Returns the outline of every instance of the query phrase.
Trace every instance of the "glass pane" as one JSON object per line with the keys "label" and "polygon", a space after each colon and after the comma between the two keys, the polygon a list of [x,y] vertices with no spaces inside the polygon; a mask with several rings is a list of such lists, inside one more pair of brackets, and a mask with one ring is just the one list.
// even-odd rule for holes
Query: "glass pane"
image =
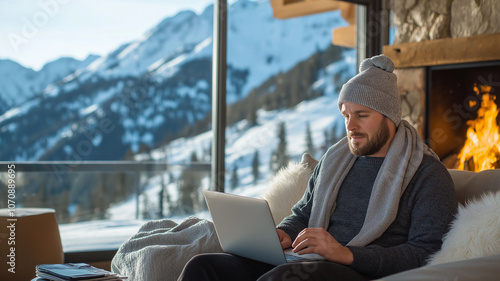
{"label": "glass pane", "polygon": [[12,162],[17,166],[15,208],[40,207],[56,209],[65,251],[116,248],[144,222],[151,219],[168,218],[178,221],[192,214],[206,211],[201,191],[209,186],[211,137],[210,130],[213,9],[212,0],[188,1],[169,0],[165,1],[29,1],[4,1],[0,10],[0,36],[7,40],[0,40],[0,159],[0,199],[0,209],[9,207],[4,195],[8,193],[7,165]]}
{"label": "glass pane", "polygon": [[309,152],[314,158],[319,159],[327,149],[345,135],[344,122],[337,107],[337,97],[342,85],[356,73],[356,50],[332,45],[332,29],[349,25],[341,16],[340,11],[334,11],[282,20],[273,18],[273,12],[269,1],[237,3],[230,7],[228,27],[228,59],[227,96],[228,104],[226,147],[226,192],[255,197],[260,196],[269,186],[269,182],[280,169],[287,166],[289,162],[300,162],[303,152]]}
{"label": "glass pane", "polygon": [[394,20],[394,13],[391,11],[389,15],[389,34],[388,43],[389,45],[393,45],[395,41],[397,29],[396,23],[395,25]]}

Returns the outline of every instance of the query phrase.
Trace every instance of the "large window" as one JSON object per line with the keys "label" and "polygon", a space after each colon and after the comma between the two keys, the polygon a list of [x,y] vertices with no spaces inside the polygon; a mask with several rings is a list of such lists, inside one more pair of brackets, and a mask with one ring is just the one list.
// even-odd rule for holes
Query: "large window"
{"label": "large window", "polygon": [[178,220],[205,210],[200,190],[209,185],[211,142],[210,130],[213,8],[210,0],[186,1],[83,1],[3,1],[0,10],[0,159],[0,199],[0,208],[7,208],[8,166],[16,164],[15,208],[43,207],[55,209],[65,251],[115,249],[137,230],[144,221],[166,217]]}
{"label": "large window", "polygon": [[[0,50],[0,96],[0,194],[7,194],[9,164],[16,166],[15,208],[42,207],[56,209],[65,252],[116,249],[147,220],[165,218],[180,221],[190,215],[208,217],[201,190],[211,188],[211,158],[214,142],[211,120],[212,111],[213,0],[185,1],[82,1],[4,1],[0,16]],[[344,134],[343,121],[337,109],[337,97],[342,84],[355,74],[358,54],[355,49],[332,45],[332,29],[347,25],[339,11],[329,12],[283,20],[274,18],[269,1],[228,1],[226,85],[227,112],[225,133],[225,191],[250,196],[260,196],[275,173],[292,161],[298,162],[305,151],[318,158]],[[8,201],[1,199],[0,208],[8,208]]]}

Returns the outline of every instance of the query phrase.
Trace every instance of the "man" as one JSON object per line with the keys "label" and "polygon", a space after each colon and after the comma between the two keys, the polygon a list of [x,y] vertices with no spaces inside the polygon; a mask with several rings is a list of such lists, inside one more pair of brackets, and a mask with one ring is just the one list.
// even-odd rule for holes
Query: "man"
{"label": "man", "polygon": [[226,254],[199,255],[188,262],[179,280],[368,280],[422,266],[431,254],[440,249],[442,240],[456,211],[456,203],[453,183],[450,175],[434,153],[423,143],[415,129],[401,118],[401,108],[393,62],[385,56],[381,55],[362,61],[360,72],[343,86],[338,99],[339,109],[344,117],[347,136],[329,149],[317,165],[303,197],[292,209],[293,214],[286,218],[278,225],[277,230],[283,249],[291,247],[299,254],[315,253],[324,257],[326,261],[292,263],[276,266]]}

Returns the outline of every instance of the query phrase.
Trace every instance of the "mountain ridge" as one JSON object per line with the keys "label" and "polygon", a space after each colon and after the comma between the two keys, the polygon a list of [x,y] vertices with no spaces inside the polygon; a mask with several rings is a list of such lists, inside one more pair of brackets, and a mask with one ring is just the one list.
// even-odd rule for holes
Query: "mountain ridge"
{"label": "mountain ridge", "polygon": [[0,107],[0,114],[4,113],[8,109],[16,106],[34,97],[45,89],[49,84],[54,83],[73,73],[79,69],[86,67],[99,57],[95,55],[89,55],[84,60],[80,60],[68,57],[61,57],[44,65],[40,70],[36,71],[30,68],[25,67],[19,63],[9,59],[0,59],[0,77],[2,77],[2,82],[0,85],[0,97],[4,102]]}

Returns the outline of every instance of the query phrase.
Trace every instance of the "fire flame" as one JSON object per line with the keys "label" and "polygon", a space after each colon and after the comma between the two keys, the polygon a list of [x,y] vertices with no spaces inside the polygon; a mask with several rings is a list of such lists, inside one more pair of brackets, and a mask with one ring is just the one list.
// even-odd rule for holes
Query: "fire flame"
{"label": "fire flame", "polygon": [[490,86],[481,85],[480,90],[474,84],[474,90],[477,96],[482,93],[482,98],[481,107],[478,111],[478,117],[474,120],[466,121],[469,126],[467,133],[467,138],[464,146],[458,156],[459,163],[458,169],[463,170],[467,168],[476,172],[491,169],[495,169],[495,164],[500,158],[500,137],[499,128],[496,119],[499,112],[495,100],[495,96],[490,94],[491,88]]}

